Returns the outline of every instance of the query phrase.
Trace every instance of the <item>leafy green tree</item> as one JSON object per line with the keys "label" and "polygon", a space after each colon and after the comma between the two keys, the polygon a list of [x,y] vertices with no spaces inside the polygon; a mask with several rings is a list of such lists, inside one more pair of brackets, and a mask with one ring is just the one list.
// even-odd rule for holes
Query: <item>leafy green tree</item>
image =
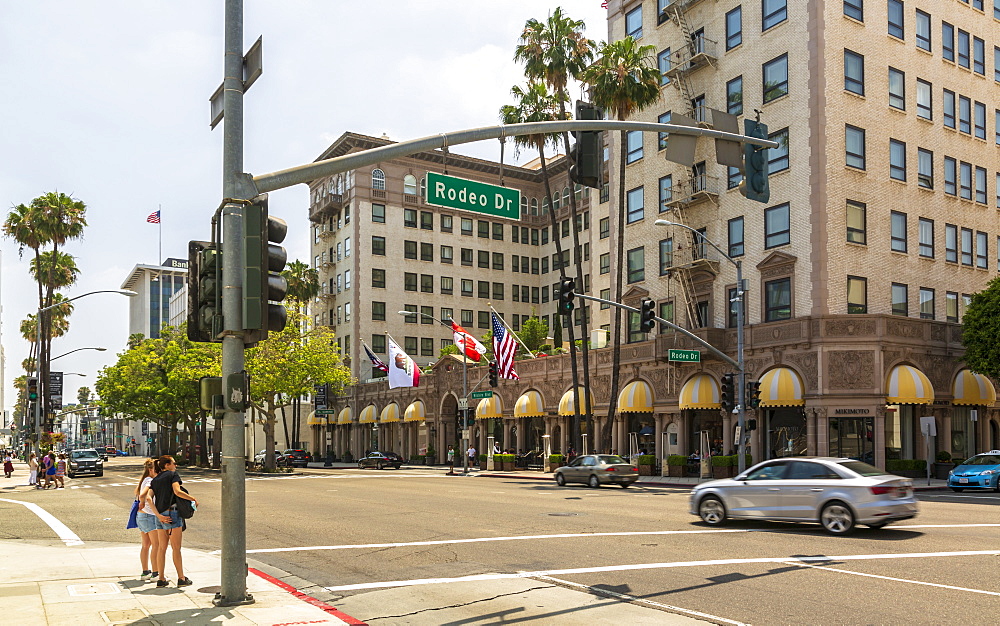
{"label": "leafy green tree", "polygon": [[[298,260],[294,260],[281,274],[286,280],[288,285],[287,296],[295,311],[304,315],[309,301],[317,296],[321,291],[317,270]],[[299,441],[299,432],[301,412],[301,398],[297,396],[292,399],[293,428],[291,438],[289,436],[286,412],[282,411],[282,423],[284,430],[286,442],[294,448],[294,442]]]}
{"label": "leafy green tree", "polygon": [[534,315],[528,319],[521,322],[521,330],[518,334],[525,346],[533,353],[538,351],[541,347],[547,343],[549,328],[541,319]]}
{"label": "leafy green tree", "polygon": [[962,342],[965,348],[964,362],[975,372],[994,378],[1000,378],[1000,276],[993,279],[983,291],[974,294],[962,320],[963,324]]}
{"label": "leafy green tree", "polygon": [[439,355],[439,359],[447,355],[453,354],[457,355],[459,352],[458,347],[452,343],[440,349]]}

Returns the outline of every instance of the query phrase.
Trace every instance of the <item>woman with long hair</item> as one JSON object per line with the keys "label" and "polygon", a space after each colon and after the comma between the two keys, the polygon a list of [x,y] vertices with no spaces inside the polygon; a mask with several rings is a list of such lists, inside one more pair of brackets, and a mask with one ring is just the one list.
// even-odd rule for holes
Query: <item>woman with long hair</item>
{"label": "woman with long hair", "polygon": [[156,532],[160,533],[160,541],[154,566],[158,572],[157,587],[167,587],[169,583],[165,576],[165,559],[167,543],[172,548],[173,562],[178,576],[177,587],[191,586],[192,581],[184,576],[181,553],[182,533],[185,527],[184,520],[180,518],[175,503],[177,499],[190,500],[197,508],[197,500],[181,489],[182,482],[176,471],[176,464],[173,456],[165,455],[156,460],[155,467],[157,474],[150,484],[154,499],[156,514]]}
{"label": "woman with long hair", "polygon": [[33,451],[29,456],[28,462],[29,468],[29,486],[33,485],[36,489],[40,489],[38,482],[38,471],[39,465],[36,459],[36,455]]}
{"label": "woman with long hair", "polygon": [[135,490],[135,496],[139,503],[139,507],[136,517],[136,522],[141,533],[142,541],[140,552],[140,560],[142,568],[141,578],[151,580],[159,577],[158,570],[149,570],[149,558],[151,551],[153,556],[153,567],[157,568],[156,556],[159,551],[159,544],[161,537],[156,531],[156,511],[153,504],[153,496],[150,486],[157,473],[154,459],[149,458],[145,460],[143,474]]}

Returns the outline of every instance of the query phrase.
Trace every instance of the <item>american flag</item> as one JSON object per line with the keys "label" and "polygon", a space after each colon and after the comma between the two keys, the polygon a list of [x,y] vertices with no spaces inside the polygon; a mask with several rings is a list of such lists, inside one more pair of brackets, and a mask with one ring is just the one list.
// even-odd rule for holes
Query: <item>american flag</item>
{"label": "american flag", "polygon": [[374,367],[384,372],[388,372],[388,366],[376,355],[372,351],[367,345],[362,342],[367,356],[372,363]]}
{"label": "american flag", "polygon": [[159,224],[160,222],[160,209],[152,213],[148,216],[146,220],[148,223]]}
{"label": "american flag", "polygon": [[514,368],[514,358],[517,351],[517,344],[511,332],[508,331],[496,312],[491,312],[493,336],[493,350],[498,369],[499,378],[518,380],[520,379]]}

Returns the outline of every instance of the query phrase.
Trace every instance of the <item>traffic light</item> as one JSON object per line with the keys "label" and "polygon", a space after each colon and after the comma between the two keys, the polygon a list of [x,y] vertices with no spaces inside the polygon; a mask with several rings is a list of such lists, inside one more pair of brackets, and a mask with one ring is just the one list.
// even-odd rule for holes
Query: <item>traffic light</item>
{"label": "traffic light", "polygon": [[243,207],[243,224],[244,228],[243,245],[244,265],[242,310],[244,331],[254,331],[245,334],[244,343],[250,345],[267,338],[268,332],[284,330],[287,318],[287,311],[281,303],[287,292],[287,281],[280,274],[287,262],[287,251],[277,244],[282,243],[287,233],[287,225],[284,220],[268,215],[268,202],[267,193],[256,197],[252,203]]}
{"label": "traffic light", "polygon": [[727,373],[722,376],[720,399],[721,408],[727,412],[731,411],[735,406],[734,385],[734,374],[730,373]]}
{"label": "traffic light", "polygon": [[498,366],[496,361],[491,361],[489,365],[489,382],[491,387],[498,387]]}
{"label": "traffic light", "polygon": [[574,309],[575,285],[574,279],[570,278],[565,278],[560,281],[559,292],[559,305],[558,303],[559,312],[564,315],[570,315]]}
{"label": "traffic light", "polygon": [[[572,181],[588,187],[600,189],[600,173],[603,162],[602,151],[601,131],[574,131],[575,145],[571,152],[571,163],[569,174]],[[576,120],[600,120],[604,118],[603,111],[591,103],[576,101]]]}
{"label": "traffic light", "polygon": [[38,379],[33,377],[27,379],[27,396],[29,401],[34,401],[38,399]]}
{"label": "traffic light", "polygon": [[750,409],[757,409],[760,405],[760,381],[747,380],[745,388],[745,395],[746,407]]}
{"label": "traffic light", "polygon": [[[764,203],[768,203],[770,196],[768,178],[768,159],[767,148],[760,147],[750,144],[744,144],[744,166],[745,176],[739,187],[740,193],[749,199]],[[745,136],[763,139],[767,139],[767,125],[750,119],[744,119]]]}
{"label": "traffic light", "polygon": [[199,241],[189,241],[189,260],[187,281],[188,293],[188,305],[187,332],[189,340],[193,342],[222,342],[218,335],[223,331],[221,298],[222,288],[222,257],[221,248],[211,242]]}
{"label": "traffic light", "polygon": [[757,420],[754,418],[749,418],[746,423],[746,430],[749,432],[757,429]]}
{"label": "traffic light", "polygon": [[642,300],[640,307],[640,328],[642,331],[647,333],[651,331],[655,328],[655,309],[656,303],[652,300],[647,298]]}

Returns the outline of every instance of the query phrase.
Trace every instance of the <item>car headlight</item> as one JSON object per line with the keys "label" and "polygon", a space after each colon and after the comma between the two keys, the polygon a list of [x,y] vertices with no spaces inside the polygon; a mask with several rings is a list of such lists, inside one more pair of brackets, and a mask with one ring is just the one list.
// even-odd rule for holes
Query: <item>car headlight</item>
{"label": "car headlight", "polygon": [[998,470],[995,470],[991,469],[989,470],[985,470],[981,472],[981,475],[991,475],[998,472]]}
{"label": "car headlight", "polygon": [[70,462],[70,467],[74,467],[72,468],[78,467],[78,463],[76,462]]}
{"label": "car headlight", "polygon": [[952,470],[950,470],[948,474],[949,477],[953,477],[954,475],[954,471]]}

